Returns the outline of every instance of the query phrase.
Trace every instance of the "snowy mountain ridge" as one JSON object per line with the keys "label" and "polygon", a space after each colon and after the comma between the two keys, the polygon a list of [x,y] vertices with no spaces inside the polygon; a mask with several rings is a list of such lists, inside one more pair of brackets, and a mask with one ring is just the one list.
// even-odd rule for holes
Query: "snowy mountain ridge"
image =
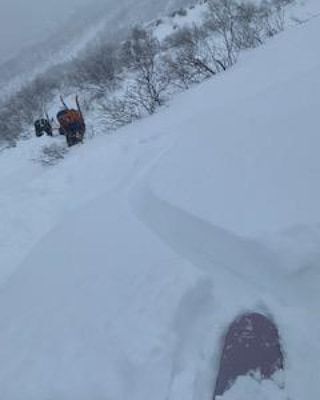
{"label": "snowy mountain ridge", "polygon": [[[0,307],[0,396],[3,400],[84,399],[119,399],[148,400],[211,399],[220,351],[220,339],[226,327],[239,312],[254,310],[271,315],[279,327],[286,358],[284,389],[280,390],[274,382],[237,382],[237,392],[226,393],[225,399],[235,399],[242,395],[249,399],[289,399],[318,398],[320,391],[318,380],[320,346],[319,293],[320,273],[319,264],[320,220],[318,179],[320,175],[318,121],[320,57],[315,50],[320,29],[319,19],[315,18],[288,30],[258,49],[244,53],[234,67],[178,96],[153,116],[136,122],[113,135],[99,136],[68,153],[60,163],[47,169],[34,161],[44,143],[35,138],[19,143],[17,147],[1,152],[0,163],[1,276]],[[319,4],[310,1],[310,10],[317,11]]]}

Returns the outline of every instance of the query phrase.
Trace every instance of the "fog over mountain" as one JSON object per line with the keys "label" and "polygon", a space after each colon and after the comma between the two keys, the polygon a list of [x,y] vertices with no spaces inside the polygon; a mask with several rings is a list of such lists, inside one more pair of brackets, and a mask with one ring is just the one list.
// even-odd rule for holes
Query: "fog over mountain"
{"label": "fog over mountain", "polygon": [[134,9],[136,6],[142,10],[141,4],[148,15],[152,9],[156,12],[176,4],[189,3],[185,0],[138,0],[136,1],[110,0],[12,0],[0,0],[0,37],[2,38],[0,42],[0,63],[15,55],[21,50],[40,41],[53,34],[61,26],[70,20],[72,25],[72,16],[79,18],[79,10],[83,9],[83,13],[88,14],[98,8],[104,7],[106,14],[111,13],[122,6],[130,6]]}
{"label": "fog over mountain", "polygon": [[90,2],[90,0],[0,0],[1,7],[0,18],[0,35],[2,39],[0,42],[0,62],[15,54],[21,49],[42,39],[53,31],[61,22],[65,21],[76,8],[86,3]]}
{"label": "fog over mountain", "polygon": [[160,15],[165,14],[174,9],[194,2],[194,0],[27,0],[0,0],[0,89],[3,97],[13,90],[16,90],[25,78],[32,79],[36,71],[41,72],[51,65],[60,63],[71,57],[84,46],[95,40],[95,34],[102,33],[107,40],[118,36],[119,31],[124,31],[136,23],[148,21]]}

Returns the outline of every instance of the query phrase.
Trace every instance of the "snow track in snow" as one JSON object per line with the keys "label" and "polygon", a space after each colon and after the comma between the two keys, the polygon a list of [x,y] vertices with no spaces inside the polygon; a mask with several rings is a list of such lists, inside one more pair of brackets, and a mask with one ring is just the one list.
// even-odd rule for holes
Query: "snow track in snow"
{"label": "snow track in snow", "polygon": [[[279,297],[284,284],[278,257],[263,245],[248,239],[241,238],[211,224],[157,197],[148,186],[148,179],[144,178],[131,192],[131,201],[134,211],[144,224],[151,229],[166,244],[179,255],[190,262],[204,274],[204,278],[186,292],[176,313],[175,329],[177,340],[173,362],[168,400],[180,400],[182,386],[184,398],[194,400],[198,398],[209,399],[212,394],[212,384],[217,368],[217,360],[219,360],[221,338],[230,321],[241,312],[252,310],[271,314],[277,300],[273,299]],[[278,289],[273,278],[276,273],[278,277]],[[272,302],[268,301],[272,291]],[[213,312],[222,309],[223,313]]]}
{"label": "snow track in snow", "polygon": [[[30,161],[41,148],[40,141],[24,142],[11,151],[1,153],[0,164],[2,190],[0,195],[1,247],[0,257],[2,285],[0,297],[0,398],[6,400],[78,399],[185,400],[211,400],[222,333],[238,313],[253,310],[272,315],[279,328],[286,357],[286,396],[293,400],[319,398],[320,342],[319,304],[320,258],[319,201],[319,140],[316,127],[319,93],[319,55],[312,47],[318,40],[319,27],[314,20],[276,38],[263,48],[251,53],[230,71],[183,94],[152,117],[123,129],[116,135],[98,138],[72,150],[61,163],[50,169],[44,169]],[[283,221],[288,230],[282,234],[273,234],[274,222],[287,211],[289,198],[292,210]],[[243,222],[250,222],[250,232],[267,231],[271,234],[249,239]],[[306,215],[305,226],[295,226],[297,209],[302,220]],[[274,196],[272,202],[268,201],[269,188]],[[243,180],[250,173],[250,180]]]}

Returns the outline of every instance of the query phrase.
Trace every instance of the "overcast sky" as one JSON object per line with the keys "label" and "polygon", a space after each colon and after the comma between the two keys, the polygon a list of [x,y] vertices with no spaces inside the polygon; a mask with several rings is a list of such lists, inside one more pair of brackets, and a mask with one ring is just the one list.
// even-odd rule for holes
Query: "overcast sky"
{"label": "overcast sky", "polygon": [[23,47],[44,36],[46,32],[64,18],[64,16],[69,15],[73,10],[79,6],[90,2],[90,0],[0,0],[0,62]]}

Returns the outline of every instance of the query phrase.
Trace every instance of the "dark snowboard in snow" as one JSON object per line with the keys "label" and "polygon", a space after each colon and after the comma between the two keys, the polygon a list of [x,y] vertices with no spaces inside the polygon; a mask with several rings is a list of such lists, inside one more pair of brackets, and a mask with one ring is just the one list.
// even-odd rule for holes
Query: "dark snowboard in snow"
{"label": "dark snowboard in snow", "polygon": [[281,348],[279,333],[277,328],[273,321],[261,314],[257,313],[247,313],[237,318],[230,326],[225,336],[215,388],[214,397],[220,396],[231,387],[237,378],[258,371],[262,379],[270,379],[274,373],[284,368],[283,354]]}

